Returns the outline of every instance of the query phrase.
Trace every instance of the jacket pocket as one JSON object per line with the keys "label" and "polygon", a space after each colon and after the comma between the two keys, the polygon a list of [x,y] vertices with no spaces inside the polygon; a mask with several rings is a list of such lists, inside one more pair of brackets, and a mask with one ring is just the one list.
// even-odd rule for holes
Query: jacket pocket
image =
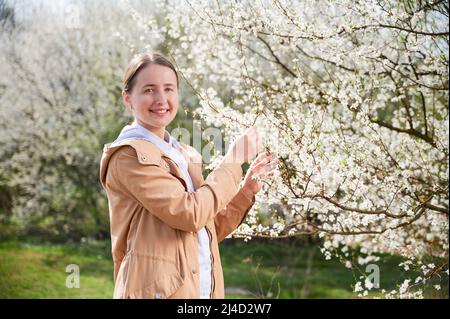
{"label": "jacket pocket", "polygon": [[183,279],[178,272],[170,274],[163,275],[159,278],[151,281],[144,289],[129,294],[129,298],[148,299],[165,299],[169,298],[179,290],[183,284]]}
{"label": "jacket pocket", "polygon": [[180,273],[175,260],[167,259],[167,256],[158,256],[142,254],[133,254],[126,274],[126,281],[122,296],[124,298],[164,299],[169,298],[183,285],[184,280]]}

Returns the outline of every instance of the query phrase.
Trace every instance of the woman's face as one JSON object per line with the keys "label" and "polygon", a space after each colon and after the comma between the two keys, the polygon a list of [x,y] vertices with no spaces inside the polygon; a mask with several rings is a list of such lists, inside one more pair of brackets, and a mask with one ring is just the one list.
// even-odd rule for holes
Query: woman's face
{"label": "woman's face", "polygon": [[130,93],[123,92],[124,102],[130,107],[137,122],[139,124],[163,138],[165,128],[175,117],[178,109],[179,99],[176,75],[173,70],[165,66],[154,64],[148,65],[137,74],[135,83]]}

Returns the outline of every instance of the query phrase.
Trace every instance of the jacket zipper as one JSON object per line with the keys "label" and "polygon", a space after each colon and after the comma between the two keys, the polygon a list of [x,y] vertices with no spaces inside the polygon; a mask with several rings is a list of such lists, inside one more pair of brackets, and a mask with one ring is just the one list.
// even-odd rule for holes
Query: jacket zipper
{"label": "jacket zipper", "polygon": [[210,250],[211,264],[211,286],[210,299],[212,299],[213,294],[215,286],[214,271],[214,258],[211,247],[212,247],[212,235],[208,227],[204,226],[207,231],[208,236],[210,245],[209,246]]}

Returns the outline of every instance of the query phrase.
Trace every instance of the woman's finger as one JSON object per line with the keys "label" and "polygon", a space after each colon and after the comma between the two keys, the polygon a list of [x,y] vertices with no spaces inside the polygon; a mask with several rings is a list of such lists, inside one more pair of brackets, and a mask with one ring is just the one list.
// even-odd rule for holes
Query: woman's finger
{"label": "woman's finger", "polygon": [[272,155],[270,153],[268,154],[267,152],[263,152],[259,154],[252,163],[250,167],[253,168],[260,164],[263,161],[267,158],[271,158]]}
{"label": "woman's finger", "polygon": [[264,179],[268,177],[269,176],[273,175],[273,168],[276,167],[275,162],[276,161],[274,161],[269,164],[265,165],[260,165],[252,170],[251,173],[252,179],[260,179],[260,178]]}
{"label": "woman's finger", "polygon": [[270,172],[260,172],[256,174],[253,175],[252,178],[253,179],[259,182],[262,180],[267,179],[269,177],[273,176],[273,171],[268,171]]}
{"label": "woman's finger", "polygon": [[266,157],[265,157],[262,159],[252,167],[250,169],[254,172],[258,172],[266,165],[270,162],[270,159]]}
{"label": "woman's finger", "polygon": [[269,171],[276,167],[277,163],[278,163],[278,159],[273,159],[266,157],[257,164],[253,169],[255,171],[259,171],[263,170],[265,171]]}

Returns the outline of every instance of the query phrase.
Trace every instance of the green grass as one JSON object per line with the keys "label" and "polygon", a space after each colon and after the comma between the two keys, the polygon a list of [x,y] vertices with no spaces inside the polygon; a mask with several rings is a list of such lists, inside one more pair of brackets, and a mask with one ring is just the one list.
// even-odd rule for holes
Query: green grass
{"label": "green grass", "polygon": [[[221,247],[222,262],[224,271],[225,287],[240,287],[254,294],[246,297],[267,298],[358,298],[352,288],[362,273],[345,268],[343,264],[336,259],[325,260],[317,245],[304,246],[280,244],[275,242],[247,244],[240,241],[234,241]],[[377,263],[380,271],[380,286],[387,291],[398,289],[398,285],[410,277],[416,278],[409,273],[404,273],[397,265],[403,260],[397,256],[383,255]],[[424,292],[425,298],[449,298],[448,276],[444,274],[444,278],[440,283],[442,287],[440,291],[429,289]],[[381,293],[374,290],[367,297],[382,297]],[[241,298],[245,296],[238,294],[230,294],[226,298]],[[363,272],[366,267],[362,267]]]}
{"label": "green grass", "polygon": [[[113,270],[111,258],[106,255],[104,247],[89,247],[72,245],[24,244],[13,242],[0,243],[0,298],[111,298],[113,290]],[[79,265],[80,273],[80,288],[66,288],[66,278],[71,273],[66,273],[66,267],[69,263]]]}
{"label": "green grass", "polygon": [[[226,287],[242,287],[254,293],[256,297],[287,298],[356,298],[351,286],[354,282],[352,272],[335,260],[326,261],[317,246],[296,246],[269,244],[246,244],[237,242],[232,245],[225,246],[221,250],[225,281]],[[232,297],[241,297],[237,295]]]}
{"label": "green grass", "polygon": [[[356,298],[351,288],[355,281],[352,272],[335,259],[326,261],[317,246],[298,246],[268,242],[260,243],[256,242],[244,243],[240,240],[228,240],[220,248],[226,288],[228,292],[225,298]],[[113,293],[113,269],[109,242],[97,242],[86,244],[66,244],[62,245],[46,244],[32,244],[8,241],[0,243],[0,298],[111,298]],[[386,256],[379,261],[381,285],[386,289],[395,289],[397,284],[402,282],[403,274],[397,265],[401,260],[397,257]],[[69,274],[64,271],[69,264],[77,264],[80,269],[80,288],[66,288],[66,279]],[[439,298],[448,298],[448,277],[440,292],[430,292],[426,297]]]}

